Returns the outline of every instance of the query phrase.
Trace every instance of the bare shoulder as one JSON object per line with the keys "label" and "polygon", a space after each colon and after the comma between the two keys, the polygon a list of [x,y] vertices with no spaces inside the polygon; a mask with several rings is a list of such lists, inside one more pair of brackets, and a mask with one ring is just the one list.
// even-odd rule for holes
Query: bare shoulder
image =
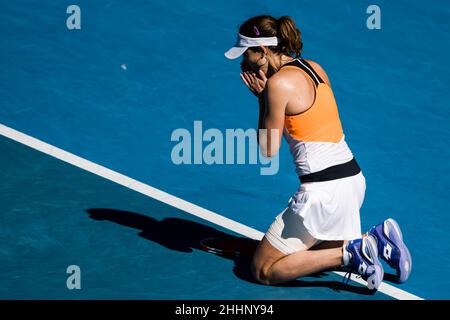
{"label": "bare shoulder", "polygon": [[325,71],[321,66],[321,65],[314,61],[305,59],[314,69],[325,82],[329,85],[330,85],[330,81]]}
{"label": "bare shoulder", "polygon": [[309,84],[307,76],[303,73],[298,71],[297,67],[284,67],[278,72],[277,72],[268,79],[267,84],[270,87],[276,90],[286,91],[285,92],[298,90],[299,86],[301,87],[302,85],[306,86]]}

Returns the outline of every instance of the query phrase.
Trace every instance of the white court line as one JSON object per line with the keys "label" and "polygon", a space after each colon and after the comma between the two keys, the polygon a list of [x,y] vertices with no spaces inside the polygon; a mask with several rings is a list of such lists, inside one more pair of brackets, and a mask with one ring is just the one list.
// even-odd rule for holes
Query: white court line
{"label": "white court line", "polygon": [[[264,235],[264,233],[218,214],[155,188],[102,166],[68,152],[37,139],[8,127],[0,123],[0,134],[8,138],[68,163],[99,176],[157,200],[225,228],[252,239],[261,240]],[[383,282],[377,290],[396,299],[403,300],[423,300],[422,298]],[[365,281],[352,274],[351,279],[356,282],[365,285]],[[343,272],[334,272],[339,275],[344,276]]]}

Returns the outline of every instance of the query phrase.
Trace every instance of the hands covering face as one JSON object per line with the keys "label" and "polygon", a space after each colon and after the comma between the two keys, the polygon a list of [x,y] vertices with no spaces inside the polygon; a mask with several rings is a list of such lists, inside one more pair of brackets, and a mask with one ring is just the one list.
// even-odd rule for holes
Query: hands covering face
{"label": "hands covering face", "polygon": [[245,58],[241,63],[241,68],[242,72],[240,74],[241,78],[244,83],[255,96],[258,98],[264,89],[267,81],[267,77],[262,70],[258,70],[256,73],[253,69],[248,63]]}

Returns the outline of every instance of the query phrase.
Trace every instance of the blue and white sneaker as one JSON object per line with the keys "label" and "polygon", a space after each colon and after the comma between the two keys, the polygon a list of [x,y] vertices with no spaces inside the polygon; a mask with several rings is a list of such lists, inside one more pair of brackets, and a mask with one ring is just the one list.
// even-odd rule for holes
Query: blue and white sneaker
{"label": "blue and white sneaker", "polygon": [[367,287],[371,290],[377,290],[383,279],[384,271],[382,266],[378,258],[377,242],[372,236],[368,235],[368,236],[358,239],[347,242],[349,243],[343,248],[350,254],[351,258],[349,265],[349,269],[347,281],[348,282],[352,273],[359,274],[363,279],[367,281]]}
{"label": "blue and white sneaker", "polygon": [[374,226],[367,232],[376,239],[380,256],[388,265],[396,270],[397,280],[399,283],[403,283],[408,279],[412,269],[412,259],[410,253],[403,240],[402,233],[398,224],[394,219],[390,218],[382,223]]}

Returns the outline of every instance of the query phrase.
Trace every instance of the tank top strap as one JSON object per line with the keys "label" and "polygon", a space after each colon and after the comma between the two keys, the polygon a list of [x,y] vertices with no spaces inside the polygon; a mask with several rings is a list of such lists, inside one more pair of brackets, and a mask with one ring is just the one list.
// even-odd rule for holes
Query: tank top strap
{"label": "tank top strap", "polygon": [[323,79],[322,79],[307,61],[303,59],[299,58],[296,59],[283,65],[280,69],[286,66],[294,66],[299,68],[303,70],[311,79],[314,83],[316,87],[321,83],[324,83]]}

